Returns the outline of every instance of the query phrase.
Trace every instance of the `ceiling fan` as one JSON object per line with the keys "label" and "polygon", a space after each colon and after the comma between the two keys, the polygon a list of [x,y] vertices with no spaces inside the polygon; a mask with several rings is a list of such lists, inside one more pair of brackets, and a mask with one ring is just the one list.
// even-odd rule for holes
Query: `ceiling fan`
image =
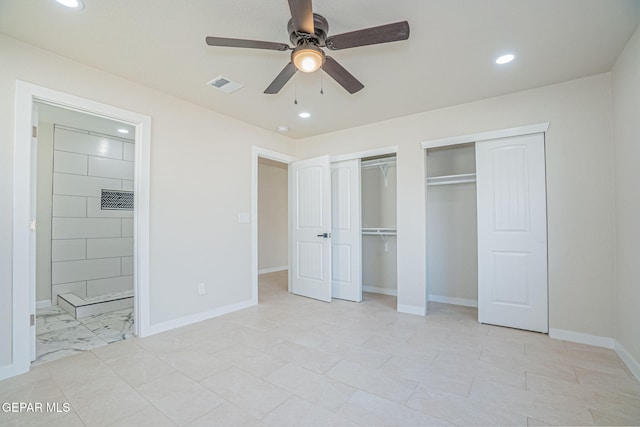
{"label": "ceiling fan", "polygon": [[291,60],[265,90],[265,94],[277,94],[297,71],[308,72],[313,72],[321,68],[339,84],[351,94],[356,93],[365,86],[359,81],[333,58],[325,54],[322,48],[325,47],[330,50],[339,50],[369,45],[405,40],[409,38],[409,23],[405,21],[369,28],[327,37],[328,29],[328,21],[320,15],[312,12],[312,0],[288,0],[291,16],[287,27],[293,47],[283,43],[216,37],[206,37],[206,44],[212,46],[247,48],[285,51],[292,50]]}

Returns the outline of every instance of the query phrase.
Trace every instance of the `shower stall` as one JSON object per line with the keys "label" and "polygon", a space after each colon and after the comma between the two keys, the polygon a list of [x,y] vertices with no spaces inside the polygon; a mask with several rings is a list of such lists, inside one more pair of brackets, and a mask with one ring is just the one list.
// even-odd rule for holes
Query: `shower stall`
{"label": "shower stall", "polygon": [[[133,230],[134,190],[134,136],[126,135],[127,127],[111,121],[77,113],[45,105],[39,107],[38,146],[37,219],[38,227],[37,240],[36,297],[38,306],[58,305],[75,318],[80,318],[133,307],[134,289],[133,263],[134,247]],[[67,119],[69,114],[77,114],[74,120]]]}

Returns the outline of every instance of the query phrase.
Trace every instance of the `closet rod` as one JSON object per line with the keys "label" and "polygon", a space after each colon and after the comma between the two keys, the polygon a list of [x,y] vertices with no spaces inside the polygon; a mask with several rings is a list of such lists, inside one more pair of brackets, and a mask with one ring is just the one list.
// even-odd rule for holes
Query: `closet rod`
{"label": "closet rod", "polygon": [[430,186],[446,185],[467,183],[471,183],[476,182],[476,173],[471,173],[469,174],[464,174],[443,176],[427,177],[427,185]]}
{"label": "closet rod", "polygon": [[393,228],[362,228],[362,235],[375,235],[379,236],[382,240],[384,245],[384,251],[387,252],[389,251],[388,244],[388,240],[389,236],[397,236],[397,230]]}
{"label": "closet rod", "polygon": [[362,231],[361,231],[363,235],[397,235],[397,229],[393,228],[362,228]]}

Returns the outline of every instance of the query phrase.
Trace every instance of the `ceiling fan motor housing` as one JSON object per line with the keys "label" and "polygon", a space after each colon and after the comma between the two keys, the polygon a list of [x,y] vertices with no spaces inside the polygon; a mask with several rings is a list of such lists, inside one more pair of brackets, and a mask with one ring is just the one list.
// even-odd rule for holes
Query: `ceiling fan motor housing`
{"label": "ceiling fan motor housing", "polygon": [[290,19],[287,26],[287,29],[290,35],[290,41],[294,46],[298,46],[304,42],[305,40],[312,44],[323,46],[327,36],[329,28],[327,20],[321,15],[315,13],[313,14],[314,28],[314,34],[310,34],[297,32],[294,28],[293,19]]}

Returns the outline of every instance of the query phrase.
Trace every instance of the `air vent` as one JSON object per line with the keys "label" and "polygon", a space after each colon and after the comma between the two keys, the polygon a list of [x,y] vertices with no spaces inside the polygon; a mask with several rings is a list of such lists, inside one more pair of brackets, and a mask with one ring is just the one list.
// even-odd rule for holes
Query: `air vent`
{"label": "air vent", "polygon": [[101,189],[101,210],[125,210],[132,211],[134,208],[134,192],[132,191]]}
{"label": "air vent", "polygon": [[206,84],[212,87],[225,93],[232,93],[244,86],[227,78],[222,76],[219,76],[209,82]]}

